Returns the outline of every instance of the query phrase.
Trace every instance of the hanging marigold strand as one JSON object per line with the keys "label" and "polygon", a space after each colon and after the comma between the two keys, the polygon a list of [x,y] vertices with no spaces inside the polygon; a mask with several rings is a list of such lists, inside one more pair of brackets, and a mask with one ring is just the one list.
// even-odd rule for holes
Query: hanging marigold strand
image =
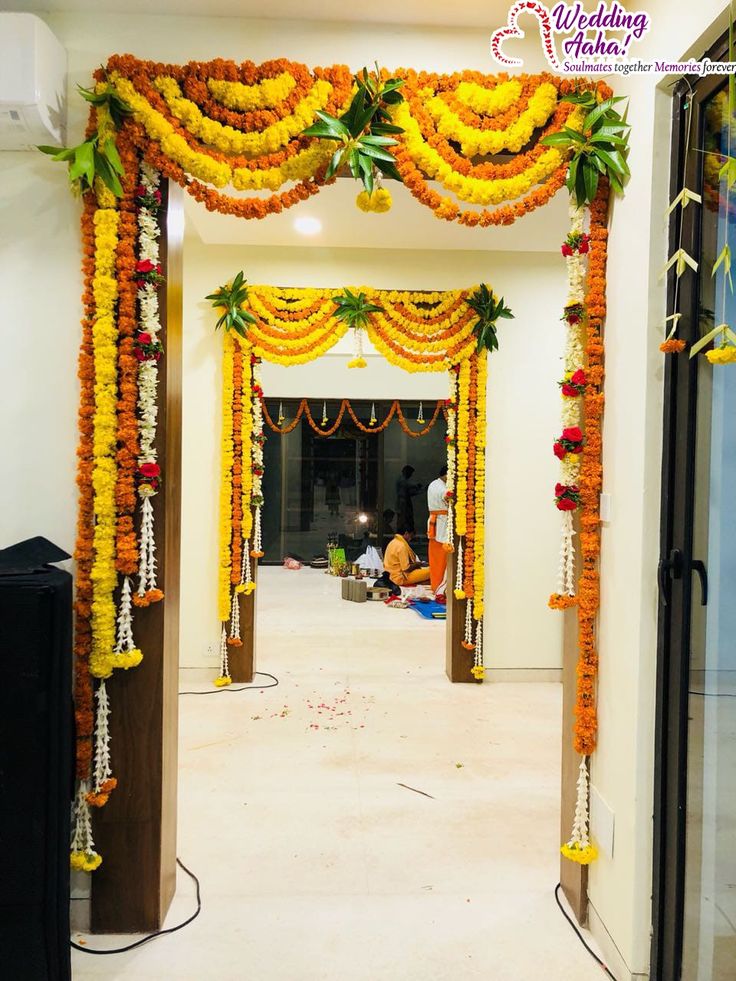
{"label": "hanging marigold strand", "polygon": [[94,368],[92,330],[95,308],[92,286],[95,262],[94,245],[94,197],[89,194],[84,197],[81,225],[83,258],[82,265],[84,275],[82,333],[78,363],[78,375],[80,382],[80,400],[78,416],[79,435],[77,453],[78,518],[75,550],[76,576],[74,655],[74,698],[76,729],[76,773],[78,780],[89,776],[92,754],[92,740],[94,721],[92,680],[89,671],[89,656],[91,648],[91,610],[92,592],[91,569],[93,553],[93,501],[92,472],[93,462]]}

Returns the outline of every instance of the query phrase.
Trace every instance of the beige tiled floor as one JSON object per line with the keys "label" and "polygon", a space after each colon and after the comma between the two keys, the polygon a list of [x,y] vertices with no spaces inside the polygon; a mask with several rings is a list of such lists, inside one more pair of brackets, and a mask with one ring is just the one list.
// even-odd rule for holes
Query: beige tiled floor
{"label": "beige tiled floor", "polygon": [[[202,881],[203,914],[183,931],[128,954],[103,957],[75,954],[74,978],[284,981],[470,981],[592,981],[602,975],[558,912],[552,893],[558,878],[560,691],[556,684],[450,685],[444,674],[443,624],[422,621],[414,612],[339,601],[339,583],[317,572],[265,569],[259,584],[259,667],[280,677],[278,689],[181,698],[179,855]],[[182,874],[167,926],[183,919],[193,908],[193,885]],[[90,938],[90,945],[115,946],[123,938]]]}

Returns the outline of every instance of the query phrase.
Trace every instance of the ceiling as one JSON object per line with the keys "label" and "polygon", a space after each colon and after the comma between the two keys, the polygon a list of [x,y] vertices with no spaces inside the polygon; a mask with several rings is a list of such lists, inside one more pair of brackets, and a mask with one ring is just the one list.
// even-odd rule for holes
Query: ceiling
{"label": "ceiling", "polygon": [[[366,248],[428,250],[444,250],[554,252],[558,250],[561,232],[567,225],[568,196],[563,190],[544,207],[505,227],[471,228],[437,219],[432,211],[414,200],[406,188],[388,181],[394,203],[387,214],[363,213],[356,207],[355,200],[359,187],[353,180],[341,179],[307,201],[279,214],[270,215],[264,220],[248,220],[209,212],[189,195],[185,195],[185,211],[189,232],[197,235],[205,244],[266,246]],[[322,232],[311,236],[300,235],[294,228],[295,219],[305,216],[316,218],[321,222]]]}
{"label": "ceiling", "polygon": [[49,12],[82,12],[162,15],[284,19],[290,20],[429,25],[459,27],[482,27],[491,30],[505,24],[510,0],[467,0],[454,4],[441,0],[374,0],[370,3],[348,4],[341,0],[323,0],[306,4],[303,0],[272,0],[267,5],[261,0],[182,0],[43,0],[39,3],[32,0],[15,0],[10,8],[16,11]]}

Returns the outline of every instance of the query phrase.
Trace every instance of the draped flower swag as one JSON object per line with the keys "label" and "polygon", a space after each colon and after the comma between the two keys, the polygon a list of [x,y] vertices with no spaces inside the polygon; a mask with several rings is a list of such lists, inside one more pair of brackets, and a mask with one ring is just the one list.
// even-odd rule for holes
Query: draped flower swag
{"label": "draped flower swag", "polygon": [[[257,219],[293,206],[322,190],[331,147],[302,134],[320,111],[339,116],[353,97],[353,77],[344,65],[313,69],[281,58],[261,65],[220,60],[176,66],[116,54],[96,76],[99,91],[109,85],[130,111],[113,123],[107,103],[93,104],[85,137],[119,153],[122,172],[118,197],[97,177],[83,196],[82,230],[83,314],[79,361],[80,395],[77,477],[79,504],[76,548],[75,691],[78,787],[72,864],[91,871],[102,861],[94,848],[90,807],[103,806],[115,784],[108,721],[114,711],[105,682],[115,669],[132,670],[144,655],[133,639],[136,609],[164,598],[157,582],[153,501],[164,480],[157,457],[158,375],[164,353],[158,300],[163,272],[158,252],[163,181],[174,180],[210,210]],[[479,227],[508,224],[547,202],[565,183],[571,151],[540,141],[580,125],[581,107],[565,100],[568,93],[593,92],[600,102],[611,93],[604,83],[545,75],[493,76],[470,72],[442,75],[398,69],[404,100],[391,111],[402,132],[394,149],[397,170],[408,192],[441,219]],[[598,607],[599,493],[608,187],[603,179],[584,233],[585,214],[571,214],[568,268],[570,301],[564,313],[569,329],[561,389],[563,426],[552,434],[563,468],[554,497],[564,520],[560,582],[551,605],[576,605],[580,627],[576,745],[585,762],[595,747],[596,614]],[[374,347],[392,363],[410,371],[448,372],[448,492],[451,544],[458,554],[454,595],[466,602],[465,644],[474,659],[474,676],[483,679],[483,493],[476,492],[485,472],[485,351],[476,349],[473,314],[462,291],[415,295],[385,290],[366,332]],[[227,649],[240,638],[233,594],[253,591],[252,565],[261,551],[263,413],[258,372],[261,359],[289,365],[306,362],[328,350],[349,327],[334,317],[333,291],[260,289],[251,294],[255,324],[246,344],[226,338],[231,384],[242,388],[239,410],[231,397],[222,459],[233,459],[232,481],[222,500],[220,599],[223,657],[218,683],[228,683]],[[586,798],[567,850],[575,860],[590,860]],[[582,570],[577,586],[569,516],[579,511]],[[579,284],[587,263],[587,288],[581,301]],[[580,802],[588,778],[579,782]]]}

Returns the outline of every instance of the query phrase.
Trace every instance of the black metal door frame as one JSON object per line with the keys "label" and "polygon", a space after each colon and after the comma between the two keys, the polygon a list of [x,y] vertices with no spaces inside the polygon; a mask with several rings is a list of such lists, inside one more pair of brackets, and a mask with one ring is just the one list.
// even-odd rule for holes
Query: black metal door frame
{"label": "black metal door frame", "polygon": [[[695,450],[698,364],[685,353],[666,358],[665,374],[663,454],[660,540],[657,670],[657,696],[655,736],[653,912],[650,981],[681,981],[685,884],[685,854],[687,778],[688,702],[693,558],[692,554],[695,492]],[[692,148],[703,146],[704,101],[727,83],[725,76],[691,77],[678,83],[673,94],[671,201],[684,185],[702,195],[703,154]],[[686,209],[677,208],[670,228],[669,255],[681,246],[699,263],[701,256],[701,207],[691,203]],[[678,335],[690,344],[699,337],[699,275],[688,268],[679,281],[681,319]],[[720,60],[727,54],[727,39],[723,38],[708,52],[711,60]],[[675,294],[675,271],[670,272],[667,297],[668,314],[672,314]]]}

